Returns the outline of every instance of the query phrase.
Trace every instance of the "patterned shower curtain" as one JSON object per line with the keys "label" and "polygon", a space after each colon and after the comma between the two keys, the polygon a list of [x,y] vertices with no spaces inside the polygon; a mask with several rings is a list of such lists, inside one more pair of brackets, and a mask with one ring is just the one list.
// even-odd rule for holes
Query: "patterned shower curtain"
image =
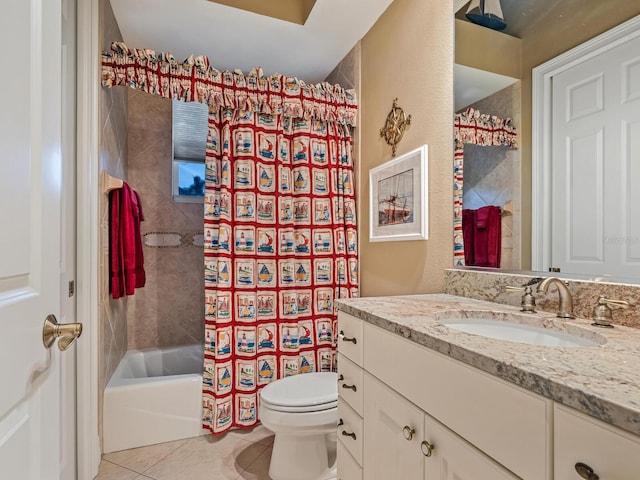
{"label": "patterned shower curtain", "polygon": [[464,164],[464,144],[473,144],[485,146],[507,146],[513,149],[517,148],[517,133],[511,118],[503,119],[492,115],[482,114],[477,110],[470,108],[454,116],[454,184],[453,188],[454,208],[454,266],[465,266],[464,244],[462,232],[462,225]]}
{"label": "patterned shower curtain", "polygon": [[358,295],[357,231],[351,132],[354,125],[358,106],[353,92],[328,84],[308,85],[294,78],[275,75],[266,78],[258,68],[245,75],[239,72],[220,72],[210,67],[207,57],[192,57],[180,63],[170,54],[144,50],[130,50],[122,43],[113,43],[111,52],[102,53],[102,81],[104,86],[125,85],[168,98],[209,104],[204,219],[205,255],[205,347],[203,379],[203,426],[218,434],[234,427],[249,427],[256,424],[260,388],[273,381],[293,374],[335,370],[335,300]]}

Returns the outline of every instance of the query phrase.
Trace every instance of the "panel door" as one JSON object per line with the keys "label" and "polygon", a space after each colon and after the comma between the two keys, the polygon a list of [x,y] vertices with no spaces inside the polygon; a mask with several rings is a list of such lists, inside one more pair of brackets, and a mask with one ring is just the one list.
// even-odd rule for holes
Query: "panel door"
{"label": "panel door", "polygon": [[364,410],[364,455],[363,464],[365,480],[422,480],[424,475],[424,463],[420,448],[424,425],[424,413],[411,403],[402,397],[371,375],[365,373],[364,388],[366,399]]}
{"label": "panel door", "polygon": [[553,77],[552,197],[552,266],[560,268],[560,272],[636,277],[640,276],[640,192],[636,187],[640,181],[640,53],[640,38],[637,37],[589,60],[581,63]]}
{"label": "panel door", "polygon": [[426,456],[429,452],[429,448],[425,445],[421,446],[424,457],[425,467],[425,480],[475,480],[480,479],[503,480],[518,480],[519,478],[498,464],[490,458],[475,448],[453,432],[429,416],[425,416],[425,440],[432,448],[430,456]]}
{"label": "panel door", "polygon": [[46,350],[42,341],[42,328],[46,315],[53,314],[61,318],[61,274],[62,106],[62,9],[61,0],[11,0],[3,3],[3,14],[0,21],[0,39],[5,47],[5,69],[0,90],[0,217],[0,369],[0,472],[3,479],[44,480],[75,477],[75,443],[71,452],[63,452],[60,444],[69,445],[63,437],[73,425],[61,425],[61,356],[58,350]]}

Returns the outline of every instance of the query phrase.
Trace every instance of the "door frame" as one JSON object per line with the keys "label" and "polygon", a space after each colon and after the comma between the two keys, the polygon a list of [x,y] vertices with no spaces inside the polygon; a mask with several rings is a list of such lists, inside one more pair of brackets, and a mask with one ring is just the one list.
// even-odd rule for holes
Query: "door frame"
{"label": "door frame", "polygon": [[554,76],[564,71],[635,38],[640,36],[640,15],[639,15],[548,61],[532,69],[532,239],[532,271],[547,271],[551,264],[552,207],[551,202],[551,165],[552,127],[551,123],[552,101],[552,80]]}
{"label": "door frame", "polygon": [[99,126],[98,118],[100,78],[99,27],[99,0],[77,0],[77,152],[76,156],[77,212],[76,236],[77,240],[76,300],[78,321],[83,323],[83,334],[77,345],[77,470],[79,479],[92,479],[97,475],[101,456],[101,445],[98,426],[99,376],[99,326],[98,306],[99,284],[98,238],[99,232],[98,198],[99,192]]}

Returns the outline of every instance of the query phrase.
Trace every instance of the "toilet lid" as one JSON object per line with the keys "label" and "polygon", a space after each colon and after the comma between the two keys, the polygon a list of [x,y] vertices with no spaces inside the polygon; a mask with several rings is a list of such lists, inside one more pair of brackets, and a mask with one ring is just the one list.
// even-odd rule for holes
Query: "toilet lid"
{"label": "toilet lid", "polygon": [[309,373],[286,377],[269,384],[260,391],[261,401],[278,410],[287,411],[304,410],[308,411],[332,408],[337,402],[337,374],[333,372],[322,372],[318,373]]}

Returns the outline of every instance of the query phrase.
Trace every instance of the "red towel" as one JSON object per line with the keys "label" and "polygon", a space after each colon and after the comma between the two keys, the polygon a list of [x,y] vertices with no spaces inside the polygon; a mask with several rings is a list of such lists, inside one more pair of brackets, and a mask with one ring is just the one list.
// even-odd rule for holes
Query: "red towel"
{"label": "red towel", "polygon": [[501,211],[500,207],[494,206],[486,206],[479,209],[475,212],[475,223],[473,244],[474,256],[475,261],[474,265],[478,266],[500,268],[501,244]]}
{"label": "red towel", "polygon": [[145,285],[146,277],[144,269],[144,264],[140,223],[144,219],[140,197],[127,183],[123,183],[123,188],[110,191],[110,282],[112,297],[116,299],[126,295],[132,295],[135,289]]}

